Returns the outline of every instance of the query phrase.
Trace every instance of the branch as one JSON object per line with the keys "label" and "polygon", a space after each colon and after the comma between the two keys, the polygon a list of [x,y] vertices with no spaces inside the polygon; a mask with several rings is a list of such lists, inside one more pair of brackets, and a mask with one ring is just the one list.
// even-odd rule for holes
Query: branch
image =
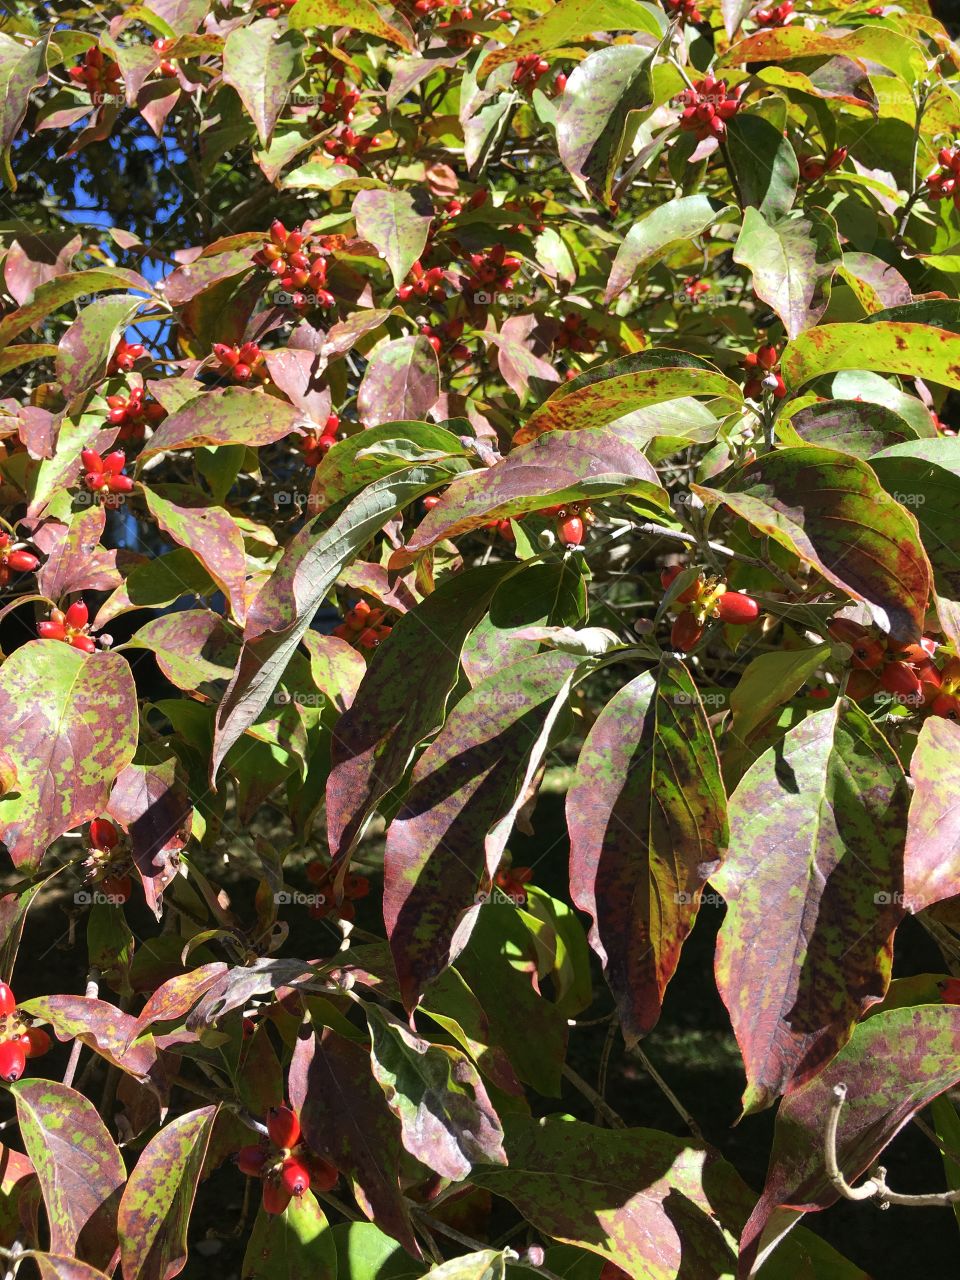
{"label": "branch", "polygon": [[886,1169],[877,1166],[866,1181],[857,1188],[848,1183],[839,1167],[837,1153],[837,1132],[840,1114],[847,1095],[847,1084],[841,1083],[835,1086],[827,1119],[824,1149],[826,1173],[831,1183],[841,1197],[853,1201],[877,1200],[882,1209],[891,1205],[920,1208],[933,1207],[945,1207],[960,1203],[960,1189],[952,1191],[921,1194],[906,1194],[893,1191],[886,1184]]}

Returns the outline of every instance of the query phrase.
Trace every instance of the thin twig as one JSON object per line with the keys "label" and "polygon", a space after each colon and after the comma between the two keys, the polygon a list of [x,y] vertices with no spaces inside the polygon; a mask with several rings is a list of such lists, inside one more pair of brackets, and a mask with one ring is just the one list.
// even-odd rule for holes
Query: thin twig
{"label": "thin twig", "polygon": [[627,1128],[626,1123],[619,1115],[606,1101],[598,1091],[578,1074],[572,1067],[565,1063],[562,1068],[562,1074],[588,1101],[592,1102],[598,1113],[614,1128]]}
{"label": "thin twig", "polygon": [[[81,1052],[84,1044],[79,1038],[75,1038],[72,1045],[70,1054],[63,1078],[63,1084],[68,1087],[72,1086],[75,1076]],[[85,993],[85,998],[94,999],[98,998],[100,972],[95,966],[88,971]]]}
{"label": "thin twig", "polygon": [[645,1069],[684,1122],[695,1139],[702,1142],[706,1140],[696,1120],[681,1102],[638,1044],[633,1050],[637,1055]]}

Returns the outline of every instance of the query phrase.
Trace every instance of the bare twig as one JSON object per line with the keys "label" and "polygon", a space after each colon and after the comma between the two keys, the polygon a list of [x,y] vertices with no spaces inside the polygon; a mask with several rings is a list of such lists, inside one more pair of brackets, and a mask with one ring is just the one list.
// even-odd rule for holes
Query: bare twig
{"label": "bare twig", "polygon": [[[73,1084],[83,1044],[79,1038],[75,1038],[72,1045],[70,1054],[63,1078],[63,1084],[69,1087]],[[95,966],[88,971],[85,993],[85,998],[94,999],[98,998],[100,972]]]}
{"label": "bare twig", "polygon": [[626,1128],[625,1122],[594,1087],[585,1080],[572,1068],[567,1063],[562,1066],[562,1074],[588,1101],[592,1102],[598,1113],[614,1128]]}
{"label": "bare twig", "polygon": [[704,1141],[704,1137],[698,1123],[692,1115],[680,1101],[640,1047],[635,1045],[633,1052],[637,1054],[645,1069],[684,1122],[694,1138],[699,1141]]}
{"label": "bare twig", "polygon": [[837,1133],[840,1114],[847,1095],[847,1085],[839,1082],[834,1088],[827,1120],[824,1145],[825,1169],[830,1182],[841,1197],[853,1201],[876,1200],[883,1209],[891,1205],[903,1207],[946,1207],[960,1202],[960,1189],[951,1191],[920,1194],[906,1194],[893,1191],[886,1185],[886,1169],[880,1166],[873,1169],[869,1178],[857,1188],[849,1184],[839,1167],[837,1152]]}

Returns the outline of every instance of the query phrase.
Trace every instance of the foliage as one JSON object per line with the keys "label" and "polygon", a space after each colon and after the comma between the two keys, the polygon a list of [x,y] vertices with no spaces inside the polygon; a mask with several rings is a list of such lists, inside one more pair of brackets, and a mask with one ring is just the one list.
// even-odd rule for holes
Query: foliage
{"label": "foliage", "polygon": [[[46,1280],[164,1280],[196,1265],[226,1186],[246,1188],[233,1236],[243,1280],[388,1276],[644,1278],[788,1275],[840,1280],[865,1274],[797,1220],[837,1201],[824,1134],[834,1085],[848,1089],[835,1149],[853,1181],[927,1104],[947,1152],[959,1122],[946,1092],[959,1081],[960,745],[960,446],[950,425],[960,378],[957,211],[960,207],[960,51],[923,2],[752,6],[739,0],[479,0],[472,9],[432,0],[153,0],[153,4],[9,5],[0,25],[0,160],[7,220],[0,224],[0,645],[0,839],[9,858],[0,904],[0,996],[0,1073],[5,1101],[0,1259]],[[704,902],[725,905],[713,970],[744,1068],[743,1114],[780,1107],[762,1195],[678,1102],[683,1134],[626,1126],[603,1088],[614,1034],[633,1052],[652,1033]],[[36,993],[18,951],[50,903],[63,907],[86,950],[87,985]],[[942,972],[894,976],[894,940],[910,916],[941,946]],[[597,1022],[611,1032],[585,1079],[575,1038]],[[565,796],[565,841],[545,836],[547,806]],[[570,1114],[571,1088],[593,1119]]]}

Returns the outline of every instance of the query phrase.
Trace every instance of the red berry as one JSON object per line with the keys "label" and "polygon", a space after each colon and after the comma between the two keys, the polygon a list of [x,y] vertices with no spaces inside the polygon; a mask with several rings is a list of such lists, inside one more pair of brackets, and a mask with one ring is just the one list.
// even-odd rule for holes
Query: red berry
{"label": "red berry", "polygon": [[759,615],[760,610],[757,601],[745,593],[734,591],[728,591],[721,596],[717,602],[716,611],[718,617],[723,623],[738,625],[746,625],[755,620]]}
{"label": "red berry", "polygon": [[121,903],[127,902],[130,898],[132,887],[132,881],[129,875],[116,876],[111,875],[104,878],[100,885],[105,894]]}
{"label": "red berry", "polygon": [[269,1215],[279,1215],[284,1213],[291,1199],[291,1193],[284,1188],[278,1180],[268,1179],[263,1182],[262,1197],[263,1210]]}
{"label": "red berry", "polygon": [[11,1039],[0,1043],[0,1079],[9,1082],[17,1081],[22,1075],[26,1065],[26,1053],[24,1047],[18,1039]]}
{"label": "red berry", "polygon": [[48,1052],[52,1046],[52,1039],[46,1031],[38,1027],[29,1027],[19,1039],[23,1045],[27,1058],[38,1057]]}
{"label": "red berry", "polygon": [[950,719],[956,722],[960,722],[960,698],[947,694],[941,693],[935,697],[931,705],[931,713],[937,717]]}
{"label": "red berry", "polygon": [[921,681],[912,667],[904,662],[895,661],[885,664],[880,679],[881,688],[889,693],[909,698],[917,698],[921,692]]}
{"label": "red berry", "polygon": [[296,1157],[290,1157],[283,1162],[280,1174],[280,1183],[282,1188],[292,1196],[301,1197],[310,1186],[311,1178],[307,1169]]}
{"label": "red berry", "polygon": [[577,515],[569,515],[558,522],[557,533],[560,540],[566,547],[574,547],[582,544],[584,537],[584,523],[581,517]]}
{"label": "red berry", "polygon": [[88,608],[84,601],[78,600],[69,606],[64,615],[65,624],[69,627],[76,628],[82,628],[88,623]]}
{"label": "red berry", "polygon": [[289,1149],[296,1145],[300,1138],[301,1131],[299,1121],[294,1111],[286,1104],[270,1108],[266,1120],[269,1137],[276,1147]]}
{"label": "red berry", "polygon": [[5,559],[7,566],[12,570],[18,572],[34,572],[39,566],[39,561],[36,556],[24,550],[17,549],[8,553]]}
{"label": "red berry", "polygon": [[8,984],[0,982],[0,1016],[7,1016],[14,1013],[16,1008],[16,999],[12,990]]}
{"label": "red berry", "polygon": [[100,818],[91,821],[88,834],[90,846],[95,849],[104,850],[111,850],[119,843],[120,835],[113,823],[108,820]]}
{"label": "red berry", "polygon": [[241,1148],[236,1154],[235,1161],[241,1172],[248,1176],[259,1177],[269,1154],[268,1150],[263,1145],[255,1144]]}
{"label": "red berry", "polygon": [[671,629],[671,643],[676,651],[685,653],[690,651],[696,644],[702,636],[704,627],[692,612],[686,611],[676,616]]}

